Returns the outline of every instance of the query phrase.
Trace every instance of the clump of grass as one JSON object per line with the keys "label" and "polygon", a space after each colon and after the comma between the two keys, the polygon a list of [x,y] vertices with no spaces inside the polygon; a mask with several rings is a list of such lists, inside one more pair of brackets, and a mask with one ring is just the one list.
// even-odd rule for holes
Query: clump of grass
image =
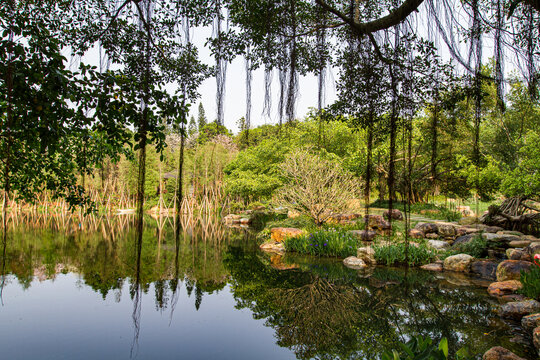
{"label": "clump of grass", "polygon": [[472,256],[476,258],[481,258],[486,257],[488,248],[488,241],[479,234],[472,238],[469,242],[457,245],[452,249],[446,251],[443,255],[444,258],[454,255],[459,254],[467,254]]}
{"label": "clump of grass", "polygon": [[540,267],[536,266],[532,266],[530,271],[521,271],[520,280],[523,285],[522,289],[518,290],[518,293],[522,294],[529,298],[534,299],[540,299]]}
{"label": "clump of grass", "polygon": [[373,245],[373,248],[375,253],[374,256],[378,263],[382,263],[389,266],[394,265],[403,265],[407,264],[411,266],[417,266],[431,263],[436,257],[436,253],[430,249],[424,244],[415,245],[409,244],[408,247],[408,257],[405,256],[407,245],[406,243],[398,243],[384,246]]}
{"label": "clump of grass", "polygon": [[287,251],[294,251],[300,253],[318,256],[341,257],[343,258],[356,255],[357,249],[361,241],[356,237],[348,232],[341,229],[329,229],[327,230],[321,230],[305,235],[293,238],[287,238],[284,243],[285,247]]}

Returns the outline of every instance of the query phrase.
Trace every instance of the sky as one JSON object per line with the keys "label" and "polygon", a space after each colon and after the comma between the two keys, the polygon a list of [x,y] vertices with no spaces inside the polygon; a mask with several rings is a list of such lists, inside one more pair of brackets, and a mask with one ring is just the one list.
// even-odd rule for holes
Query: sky
{"label": "sky", "polygon": [[[224,104],[224,122],[226,127],[236,133],[238,129],[237,121],[246,114],[246,76],[245,65],[243,57],[238,57],[228,65],[226,83],[226,88]],[[251,127],[265,124],[278,122],[278,114],[277,109],[279,86],[277,73],[273,73],[272,90],[272,110],[270,120],[262,115],[264,99],[264,69],[253,70]],[[318,79],[313,75],[299,77],[299,87],[296,111],[296,117],[300,119],[304,118],[311,108],[316,108],[318,104]],[[208,121],[216,120],[217,109],[216,102],[216,79],[212,77],[204,81],[199,90],[201,96],[198,102],[191,106],[190,114],[197,118],[199,101],[203,103]],[[192,33],[193,43],[198,46],[200,59],[208,65],[214,65],[215,61],[208,48],[204,47],[205,40],[211,33],[211,28],[195,28]],[[332,71],[327,76],[327,84],[325,92],[326,104],[333,103],[336,98],[336,94]]]}

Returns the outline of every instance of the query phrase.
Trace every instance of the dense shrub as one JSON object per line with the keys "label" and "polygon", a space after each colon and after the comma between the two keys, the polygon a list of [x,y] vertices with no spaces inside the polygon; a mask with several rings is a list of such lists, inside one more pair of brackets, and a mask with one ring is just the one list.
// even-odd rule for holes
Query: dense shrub
{"label": "dense shrub", "polygon": [[285,248],[289,251],[294,251],[299,253],[322,256],[346,257],[356,255],[357,249],[360,244],[360,240],[346,231],[342,230],[331,229],[329,230],[322,230],[306,235],[293,238],[289,238],[285,240]]}
{"label": "dense shrub", "polygon": [[407,243],[398,243],[384,246],[373,245],[373,248],[375,252],[374,256],[378,263],[382,263],[388,265],[399,265],[408,264],[412,266],[416,266],[426,264],[431,262],[436,258],[436,253],[429,249],[423,244],[419,244],[418,246],[409,244],[408,249],[408,258],[406,258],[405,254],[407,247]]}
{"label": "dense shrub", "polygon": [[452,255],[461,254],[467,254],[472,256],[476,258],[481,258],[487,256],[488,245],[488,241],[479,234],[472,238],[469,242],[457,245],[452,249],[445,252],[444,257],[447,257]]}

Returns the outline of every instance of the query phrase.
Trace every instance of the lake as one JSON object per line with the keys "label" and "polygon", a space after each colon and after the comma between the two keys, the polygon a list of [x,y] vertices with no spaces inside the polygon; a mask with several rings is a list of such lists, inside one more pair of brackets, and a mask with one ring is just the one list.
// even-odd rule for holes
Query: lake
{"label": "lake", "polygon": [[129,216],[76,218],[62,216],[43,216],[35,214],[11,218],[7,239],[1,249],[2,280],[0,314],[0,359],[296,359],[377,359],[382,352],[415,335],[430,336],[437,341],[443,336],[448,338],[451,352],[466,346],[473,354],[481,354],[494,345],[503,346],[529,359],[535,358],[526,337],[514,323],[502,320],[492,312],[498,302],[487,295],[486,288],[488,282],[463,276],[458,277],[415,270],[380,267],[362,271],[348,269],[337,259],[321,259],[291,255],[281,256],[260,252],[254,235],[248,230],[224,228],[218,219],[194,221],[185,218],[179,236],[175,236],[173,219],[146,217],[141,242],[135,231],[134,218]]}

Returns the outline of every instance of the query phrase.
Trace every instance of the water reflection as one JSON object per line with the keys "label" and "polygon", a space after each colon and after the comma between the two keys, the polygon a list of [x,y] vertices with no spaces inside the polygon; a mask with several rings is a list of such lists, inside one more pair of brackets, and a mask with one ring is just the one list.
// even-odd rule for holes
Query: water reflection
{"label": "water reflection", "polygon": [[[129,345],[120,337],[104,348],[105,354],[93,354],[93,358],[113,357],[115,351],[134,357],[172,357],[180,351],[189,358],[210,356],[211,348],[228,349],[222,357],[247,358],[267,358],[376,359],[382,351],[418,334],[435,338],[448,337],[452,351],[465,346],[475,353],[482,353],[491,346],[503,345],[526,357],[528,348],[509,341],[510,337],[521,334],[492,314],[493,302],[479,285],[466,279],[458,279],[460,284],[467,280],[470,287],[456,286],[456,279],[437,279],[431,273],[380,268],[363,271],[348,270],[339,261],[287,255],[283,257],[261,253],[249,232],[226,229],[216,219],[198,220],[161,217],[146,218],[144,228],[138,233],[135,218],[128,216],[82,219],[78,217],[49,219],[39,216],[32,218],[12,219],[9,224],[9,242],[3,246],[2,266],[7,292],[17,293],[17,288],[26,289],[24,295],[29,301],[43,284],[55,289],[57,296],[71,298],[73,291],[55,284],[70,280],[65,274],[77,274],[80,287],[100,294],[104,308],[92,303],[97,314],[111,314],[105,306],[116,303],[114,319],[120,324],[107,326],[130,326]],[[14,301],[0,315],[7,319],[16,318]],[[9,341],[9,333],[0,324],[0,343]],[[124,305],[129,305],[129,312],[122,311]],[[166,319],[165,328],[160,321],[162,317]],[[54,329],[58,325],[53,322],[48,326]],[[248,341],[249,336],[257,336],[256,340]],[[83,326],[92,327],[89,319]],[[59,322],[71,321],[62,317]]]}

